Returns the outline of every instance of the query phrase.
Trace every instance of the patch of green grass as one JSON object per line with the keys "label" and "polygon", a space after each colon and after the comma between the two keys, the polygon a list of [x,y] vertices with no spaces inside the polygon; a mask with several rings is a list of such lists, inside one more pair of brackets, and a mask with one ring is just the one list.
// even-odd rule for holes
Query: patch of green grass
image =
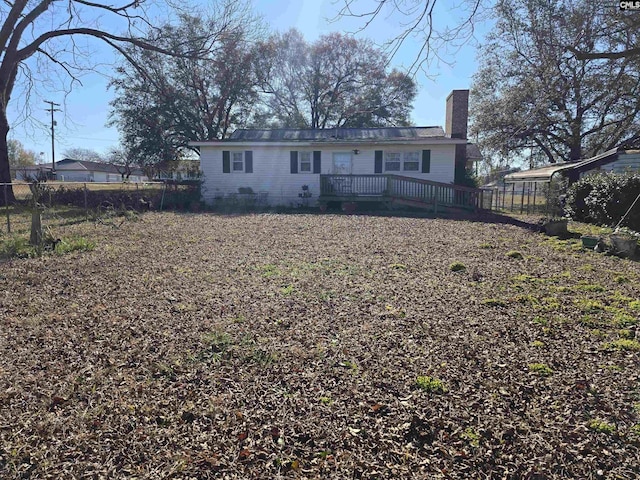
{"label": "patch of green grass", "polygon": [[640,351],[640,343],[639,341],[623,338],[611,342],[607,342],[602,345],[602,349],[608,351],[616,350],[619,351]]}
{"label": "patch of green grass", "polygon": [[614,281],[619,284],[623,284],[631,282],[630,281],[629,277],[625,275],[617,275],[614,277]]}
{"label": "patch of green grass", "polygon": [[575,287],[577,290],[593,292],[601,292],[605,291],[605,289],[602,285],[596,284],[591,284],[584,282],[579,282],[579,284]]}
{"label": "patch of green grass", "polygon": [[548,320],[542,317],[536,316],[532,321],[534,324],[542,326],[548,326],[549,322]]}
{"label": "patch of green grass", "polygon": [[56,245],[55,250],[55,254],[64,254],[76,251],[90,251],[94,249],[96,245],[95,242],[93,242],[84,237],[75,237],[73,238],[64,238]]}
{"label": "patch of green grass", "polygon": [[593,336],[597,338],[604,338],[606,335],[602,330],[598,329],[591,329],[589,333]]}
{"label": "patch of green grass", "polygon": [[465,271],[466,270],[466,266],[462,263],[457,261],[450,264],[449,269],[453,272]]}
{"label": "patch of green grass", "polygon": [[534,373],[540,376],[545,377],[552,375],[553,371],[552,369],[545,364],[541,363],[532,363],[528,365],[529,370]]}
{"label": "patch of green grass", "polygon": [[537,305],[539,304],[539,300],[533,295],[529,294],[524,294],[522,295],[518,295],[514,297],[514,301],[517,303],[528,305]]}
{"label": "patch of green grass", "polygon": [[620,337],[624,339],[633,339],[635,336],[634,332],[628,329],[622,329],[617,332]]}
{"label": "patch of green grass", "polygon": [[475,431],[472,427],[469,427],[465,429],[465,430],[461,435],[462,438],[468,441],[471,446],[475,447],[479,447],[480,445],[480,441],[481,437],[479,433]]}
{"label": "patch of green grass", "polygon": [[280,291],[281,294],[286,296],[290,296],[294,291],[294,286],[290,284],[291,285],[285,285],[287,286],[281,288]]}
{"label": "patch of green grass", "polygon": [[480,304],[485,305],[492,307],[506,307],[506,302],[498,299],[492,298],[487,298],[489,299],[482,300]]}
{"label": "patch of green grass", "polygon": [[321,396],[319,399],[320,403],[321,403],[324,405],[330,405],[334,402],[333,401],[330,396]]}
{"label": "patch of green grass", "polygon": [[29,244],[28,240],[26,238],[18,236],[12,236],[0,242],[0,257],[7,258],[30,258],[38,256],[38,252],[37,248]]}
{"label": "patch of green grass", "polygon": [[442,394],[447,392],[447,389],[444,383],[440,380],[436,378],[428,376],[418,376],[416,380],[416,385],[419,389],[427,392],[432,393]]}
{"label": "patch of green grass", "polygon": [[546,347],[544,346],[546,345],[544,342],[537,340],[534,341],[529,344],[533,347],[538,348]]}
{"label": "patch of green grass", "polygon": [[636,437],[640,437],[640,424],[636,424],[632,426],[631,426],[629,430],[629,431],[631,435]]}
{"label": "patch of green grass", "polygon": [[628,303],[629,308],[631,308],[631,309],[640,311],[640,300],[635,300]]}
{"label": "patch of green grass", "polygon": [[274,277],[275,276],[279,276],[281,273],[277,266],[273,264],[265,264],[267,265],[263,265],[258,268],[261,273],[262,276],[266,278]]}
{"label": "patch of green grass", "polygon": [[524,258],[521,252],[513,250],[508,252],[505,255],[510,258],[520,260]]}
{"label": "patch of green grass", "polygon": [[232,343],[231,337],[227,333],[217,330],[202,335],[202,341],[206,347],[200,354],[199,357],[202,360],[210,360],[216,362],[220,361],[222,357],[228,350]]}
{"label": "patch of green grass", "polygon": [[390,264],[389,267],[390,269],[395,270],[405,271],[407,268],[407,266],[403,264],[399,263],[393,263],[395,264]]}
{"label": "patch of green grass", "polygon": [[623,295],[620,291],[616,291],[611,295],[610,294],[609,299],[615,302],[620,303],[628,303],[633,301],[634,299],[630,297]]}
{"label": "patch of green grass", "polygon": [[483,243],[479,245],[480,250],[481,249],[491,249],[495,248],[492,244],[488,243]]}
{"label": "patch of green grass", "polygon": [[640,415],[640,402],[636,402],[638,403],[634,403],[632,407],[636,415]]}
{"label": "patch of green grass", "polygon": [[587,423],[587,427],[591,430],[598,433],[609,434],[613,434],[616,430],[616,426],[605,421],[596,419],[592,419]]}
{"label": "patch of green grass", "polygon": [[580,308],[583,313],[593,313],[603,311],[605,308],[604,304],[599,300],[585,299],[578,299],[573,302]]}

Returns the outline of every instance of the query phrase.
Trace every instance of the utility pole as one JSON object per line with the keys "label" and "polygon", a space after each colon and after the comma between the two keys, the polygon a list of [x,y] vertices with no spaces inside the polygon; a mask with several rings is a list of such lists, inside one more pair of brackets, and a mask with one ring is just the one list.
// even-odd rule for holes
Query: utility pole
{"label": "utility pole", "polygon": [[45,109],[51,113],[51,147],[52,155],[51,159],[52,165],[52,176],[54,180],[56,175],[55,162],[55,145],[54,147],[55,132],[54,128],[56,124],[54,117],[54,111],[62,111],[55,107],[61,105],[50,101],[44,101],[50,105],[50,107]]}

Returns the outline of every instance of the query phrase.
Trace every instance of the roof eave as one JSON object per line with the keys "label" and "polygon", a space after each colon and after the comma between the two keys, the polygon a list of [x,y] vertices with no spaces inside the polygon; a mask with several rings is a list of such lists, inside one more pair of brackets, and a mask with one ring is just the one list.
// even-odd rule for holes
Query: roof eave
{"label": "roof eave", "polygon": [[429,144],[447,144],[451,145],[462,144],[467,144],[467,140],[445,137],[421,137],[417,138],[405,138],[381,140],[376,140],[364,139],[360,140],[356,139],[343,140],[339,141],[333,140],[312,140],[290,141],[271,141],[265,140],[243,141],[224,140],[214,141],[189,142],[188,146],[197,147],[213,147],[236,146],[240,147],[253,146],[270,146],[274,147],[281,146],[355,146],[372,145],[370,146],[383,145],[412,144],[420,145]]}

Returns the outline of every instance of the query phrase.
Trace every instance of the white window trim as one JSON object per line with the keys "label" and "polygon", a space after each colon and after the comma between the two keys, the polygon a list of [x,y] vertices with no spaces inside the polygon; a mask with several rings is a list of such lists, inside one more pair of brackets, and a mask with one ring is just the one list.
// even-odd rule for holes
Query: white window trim
{"label": "white window trim", "polygon": [[[403,162],[402,156],[402,152],[394,151],[384,151],[383,165],[383,169],[384,173],[390,172],[395,173],[397,173],[402,172]],[[387,167],[388,155],[390,155],[391,154],[395,154],[399,155],[399,159],[397,160],[400,162],[400,166],[398,170],[388,170]]]}
{"label": "white window trim", "polygon": [[[245,161],[245,152],[243,151],[231,151],[230,154],[230,173],[237,173],[235,174],[245,173],[246,164]],[[234,167],[234,155],[236,155],[237,154],[241,154],[242,158],[242,170],[235,170]]]}
{"label": "white window trim", "polygon": [[[298,173],[307,174],[311,174],[313,171],[313,153],[309,151],[298,151]],[[302,162],[303,164],[302,155],[303,153],[309,155],[309,170],[307,171],[303,171],[302,168]]]}
{"label": "white window trim", "polygon": [[[401,166],[403,172],[410,172],[421,173],[421,167],[420,163],[421,159],[420,155],[420,151],[406,151],[402,153]],[[406,163],[417,163],[417,168],[413,170],[408,170],[404,167]],[[415,154],[417,158],[408,161],[407,156],[408,154]]]}

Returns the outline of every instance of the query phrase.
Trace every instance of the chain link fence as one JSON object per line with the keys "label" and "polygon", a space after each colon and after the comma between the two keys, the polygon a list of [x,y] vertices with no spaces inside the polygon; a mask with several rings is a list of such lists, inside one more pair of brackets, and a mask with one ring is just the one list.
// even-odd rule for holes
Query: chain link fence
{"label": "chain link fence", "polygon": [[53,182],[31,183],[15,182],[13,183],[0,183],[0,213],[3,217],[4,231],[8,233],[22,232],[30,224],[32,209],[37,208],[42,211],[43,221],[74,217],[95,218],[105,214],[120,214],[133,211],[162,210],[169,209],[194,210],[200,208],[200,191],[198,182],[149,182],[141,183]]}
{"label": "chain link fence", "polygon": [[549,217],[562,215],[563,206],[562,201],[565,189],[562,182],[521,182],[505,184],[499,187],[493,187],[493,194],[491,198],[492,204],[492,210],[525,214],[540,214]]}

